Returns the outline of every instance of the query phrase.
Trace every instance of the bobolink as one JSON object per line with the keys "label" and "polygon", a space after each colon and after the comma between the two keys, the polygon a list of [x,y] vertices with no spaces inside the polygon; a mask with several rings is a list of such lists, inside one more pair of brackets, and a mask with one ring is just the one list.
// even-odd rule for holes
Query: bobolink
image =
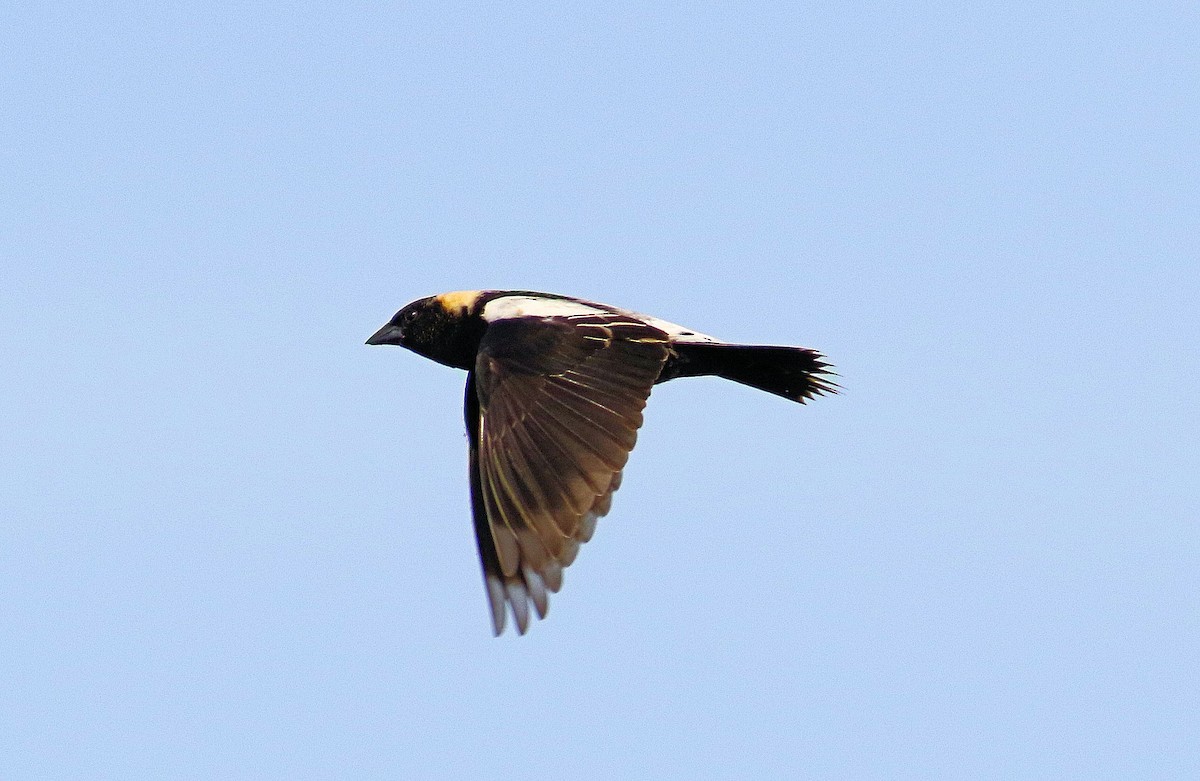
{"label": "bobolink", "polygon": [[528,627],[531,601],[540,619],[548,612],[548,593],[560,590],[563,569],[573,561],[581,544],[591,538],[598,518],[607,513],[642,420],[642,411],[654,384],[680,377],[716,375],[802,403],[816,395],[837,392],[826,363],[817,351],[798,347],[730,344],[659,319],[600,304],[558,295],[525,291],[460,291],[424,298],[405,306],[366,343],[400,345],[444,365],[467,370],[465,415],[469,444],[469,479],[474,524],[495,635],[504,632],[507,603],[522,635]]}

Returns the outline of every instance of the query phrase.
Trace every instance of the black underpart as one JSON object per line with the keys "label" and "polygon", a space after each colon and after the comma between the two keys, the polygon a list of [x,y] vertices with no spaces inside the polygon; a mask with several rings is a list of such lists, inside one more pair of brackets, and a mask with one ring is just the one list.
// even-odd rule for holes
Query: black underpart
{"label": "black underpart", "polygon": [[469,371],[467,377],[464,402],[466,426],[469,444],[469,478],[472,513],[476,534],[477,545],[486,585],[487,574],[500,576],[502,571],[487,519],[486,507],[483,496],[478,460],[479,456],[479,426],[480,406],[476,390],[475,371]]}
{"label": "black underpart", "polygon": [[838,384],[827,378],[832,374],[829,365],[817,351],[802,347],[743,345],[716,343],[677,343],[672,344],[673,353],[656,382],[662,382],[680,377],[703,376],[717,376],[750,386],[802,403],[815,396],[830,393],[837,393]]}

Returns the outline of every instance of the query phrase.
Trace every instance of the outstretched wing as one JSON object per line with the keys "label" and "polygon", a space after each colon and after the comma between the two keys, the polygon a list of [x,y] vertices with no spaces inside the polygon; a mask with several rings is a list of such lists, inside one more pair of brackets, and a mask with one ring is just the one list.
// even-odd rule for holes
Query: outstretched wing
{"label": "outstretched wing", "polygon": [[642,420],[642,409],[668,355],[668,337],[663,331],[624,314],[592,312],[552,317],[519,317],[491,322],[481,342],[475,367],[467,383],[466,415],[471,447],[470,469],[473,515],[495,633],[502,633],[508,604],[521,634],[528,628],[530,601],[541,618],[548,610],[548,593],[560,590],[563,569],[573,561],[580,545],[592,537],[597,518],[607,513]]}

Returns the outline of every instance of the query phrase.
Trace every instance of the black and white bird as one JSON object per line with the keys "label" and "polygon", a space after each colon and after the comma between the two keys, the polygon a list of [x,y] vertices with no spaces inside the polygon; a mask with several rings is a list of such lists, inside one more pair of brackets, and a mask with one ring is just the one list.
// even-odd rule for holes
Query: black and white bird
{"label": "black and white bird", "polygon": [[817,351],[799,347],[730,344],[654,317],[571,297],[527,291],[456,291],[421,299],[404,307],[366,343],[399,345],[440,363],[467,371],[465,417],[468,436],[470,493],[477,541],[495,635],[503,633],[508,605],[521,635],[529,626],[531,602],[539,618],[546,616],[549,593],[560,590],[564,568],[573,562],[581,544],[592,538],[598,518],[607,514],[643,418],[642,411],[654,384],[681,377],[716,375],[802,403],[817,395],[838,392],[827,363]]}

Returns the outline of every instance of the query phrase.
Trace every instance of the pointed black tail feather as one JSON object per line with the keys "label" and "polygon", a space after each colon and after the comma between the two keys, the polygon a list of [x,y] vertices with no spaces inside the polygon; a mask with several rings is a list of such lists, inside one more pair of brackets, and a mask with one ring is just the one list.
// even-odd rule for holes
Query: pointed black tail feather
{"label": "pointed black tail feather", "polygon": [[781,346],[744,345],[717,343],[677,343],[673,345],[675,353],[659,378],[660,382],[678,377],[699,376],[717,376],[750,386],[802,403],[818,395],[837,393],[839,386],[828,377],[834,374],[821,354],[808,348]]}

